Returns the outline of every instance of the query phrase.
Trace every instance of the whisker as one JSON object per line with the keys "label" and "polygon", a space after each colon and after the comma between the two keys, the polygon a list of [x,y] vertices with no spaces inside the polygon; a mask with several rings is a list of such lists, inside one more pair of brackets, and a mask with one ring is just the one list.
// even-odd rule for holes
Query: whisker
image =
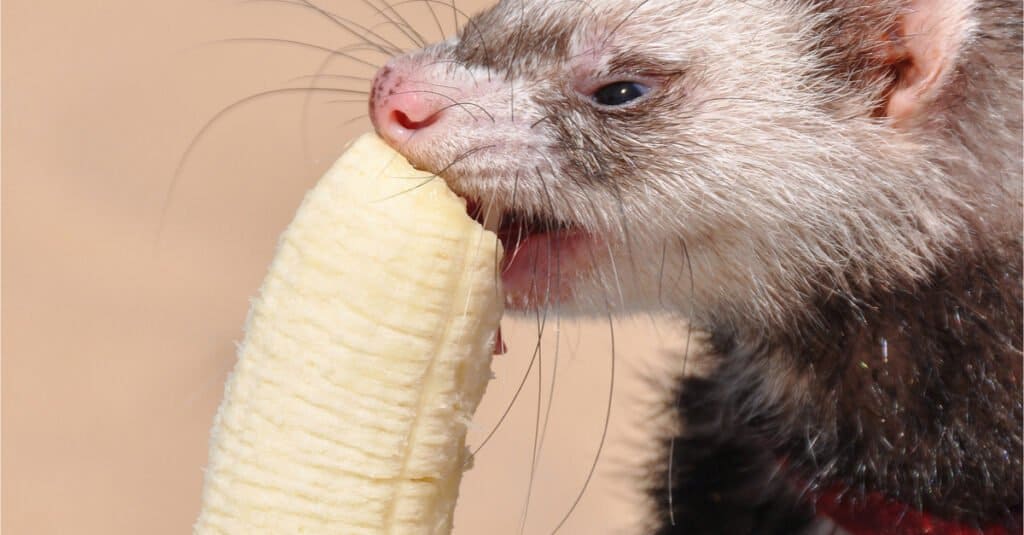
{"label": "whisker", "polygon": [[360,120],[365,119],[369,117],[367,113],[363,113],[356,116],[346,120],[337,126],[341,128],[349,126],[354,123]]}
{"label": "whisker", "polygon": [[533,368],[537,361],[540,349],[540,337],[543,333],[538,334],[538,341],[523,378],[517,388],[512,398],[498,421],[486,436],[484,440],[471,452],[471,456],[476,456],[491,439],[499,429],[510,413],[524,388],[526,382],[530,376]]}
{"label": "whisker", "polygon": [[[606,243],[609,261],[612,270],[613,278],[619,298],[620,305],[626,302],[622,291],[620,279],[612,248],[610,243]],[[602,213],[597,208],[592,198],[587,193],[582,184],[576,183],[584,197],[590,205],[593,214],[597,214]],[[596,259],[594,259],[595,263],[596,265]]]}
{"label": "whisker", "polygon": [[[452,108],[457,107],[463,107],[467,105],[472,105],[476,106],[477,105],[470,103],[466,103],[456,102],[452,104],[450,104],[439,109],[438,112],[440,113]],[[476,119],[475,116],[474,119]]]}
{"label": "whisker", "polygon": [[285,83],[292,83],[300,81],[313,79],[314,80],[319,78],[341,80],[364,82],[368,83],[373,81],[373,79],[368,77],[362,77],[350,75],[332,74],[314,74],[312,75],[304,75],[291,78],[285,81]]}
{"label": "whisker", "polygon": [[[497,423],[488,434],[484,440],[472,453],[474,455],[483,448],[502,424],[506,418],[524,386],[535,359],[537,349],[535,349],[535,354],[530,363],[527,372],[516,391],[511,402],[502,415]],[[515,205],[518,188],[520,173],[517,171],[514,177],[512,200],[512,206]],[[516,251],[511,252],[514,256]],[[540,341],[538,336],[538,345]]]}
{"label": "whisker", "polygon": [[555,0],[547,2],[547,6],[552,6],[563,3],[573,3],[582,4],[586,7],[590,9],[591,14],[596,18],[600,16],[597,11],[594,5],[587,1],[583,0]]}
{"label": "whisker", "polygon": [[[510,206],[514,207],[516,206],[516,202],[520,177],[520,172],[517,170],[514,177],[512,197]],[[506,264],[510,266],[518,254],[520,248],[516,247],[512,252],[512,256]],[[517,240],[513,243],[519,244],[522,237],[522,226],[518,229]]]}
{"label": "whisker", "polygon": [[438,4],[443,6],[452,8],[456,32],[459,30],[458,17],[460,14],[466,21],[473,19],[470,15],[456,7],[454,1],[450,3],[439,0],[404,0],[390,4],[392,8],[394,8],[415,3]]}
{"label": "whisker", "polygon": [[[807,106],[796,102],[773,99],[734,96],[732,97],[716,97],[703,99],[694,103],[694,108],[699,108],[706,104],[721,101],[733,101],[750,102],[775,106],[786,106],[803,110]],[[688,118],[697,116],[701,111],[688,116]]]}
{"label": "whisker", "polygon": [[479,152],[494,148],[499,145],[493,144],[489,145],[484,145],[472,148],[466,151],[436,173],[437,176],[443,174],[456,164]]}
{"label": "whisker", "polygon": [[439,31],[442,41],[447,39],[445,32],[440,20],[431,3],[431,2],[425,0],[421,0],[425,5],[429,11]]}
{"label": "whisker", "polygon": [[[559,358],[560,326],[561,314],[556,309],[555,342],[555,351],[551,381],[547,405],[538,448],[538,452],[542,451],[550,418],[553,402],[554,392],[557,375]],[[554,247],[555,259],[555,272],[554,283],[556,296],[560,295],[559,291],[561,282],[560,263],[560,249]],[[555,214],[555,209],[550,192],[539,168],[535,168],[547,199],[550,212]],[[550,268],[552,247],[549,239],[548,246],[548,284],[546,302],[550,302],[551,296],[551,281]]]}
{"label": "whisker", "polygon": [[295,88],[289,87],[263,91],[240,99],[224,107],[220,110],[202,126],[186,147],[173,172],[172,177],[164,196],[164,201],[158,221],[155,244],[155,250],[159,251],[167,218],[173,196],[180,182],[180,178],[187,162],[197,146],[204,139],[210,128],[227,114],[244,105],[267,97],[295,93],[305,93],[314,91],[351,94],[363,94],[357,91],[343,89],[318,87],[314,88]]}
{"label": "whisker", "polygon": [[[495,283],[494,287],[496,296],[500,293],[501,263],[499,259],[499,255],[501,247],[501,239],[496,240],[494,253],[495,269],[494,275],[495,279]],[[482,219],[485,223],[491,221],[492,211],[494,208],[498,190],[497,188],[492,188],[492,192],[487,204],[487,211],[482,215]]]}
{"label": "whisker", "polygon": [[611,341],[610,364],[610,376],[607,402],[603,427],[599,444],[592,463],[582,487],[570,508],[562,518],[551,533],[553,535],[559,531],[577,508],[589,485],[592,479],[601,456],[606,440],[609,427],[615,381],[616,355],[616,346],[614,328],[614,324],[610,311],[607,317]]}
{"label": "whisker", "polygon": [[[535,479],[537,465],[539,458],[539,431],[543,389],[543,371],[542,338],[547,318],[548,307],[545,303],[543,315],[538,307],[535,312],[538,333],[537,352],[537,398],[530,471],[527,488],[527,493],[520,521],[519,534],[524,531],[532,496],[532,490]],[[533,276],[531,284],[534,292],[536,292],[537,256],[533,255]]]}
{"label": "whisker", "polygon": [[[451,59],[446,60],[442,59],[438,59],[426,64],[430,66],[444,64],[449,64],[464,69],[471,74],[470,78],[477,89],[479,87],[479,83],[475,76],[472,76],[473,72],[468,66],[461,62],[457,60]],[[490,78],[490,75],[487,76]]]}
{"label": "whisker", "polygon": [[381,16],[394,24],[396,28],[404,34],[408,38],[419,48],[425,48],[428,44],[427,40],[397,11],[394,7],[385,0],[380,0],[386,9],[394,13],[398,20],[397,22],[388,15],[373,2],[370,0],[362,0],[362,3],[372,8]]}
{"label": "whisker", "polygon": [[364,103],[367,101],[364,99],[333,99],[325,102],[325,104],[352,103]]}
{"label": "whisker", "polygon": [[[244,0],[250,2],[273,2],[311,10],[323,16],[350,35],[354,36],[389,57],[402,52],[403,49],[383,36],[373,31],[373,29],[320,7],[306,0]],[[367,35],[374,37],[379,41],[370,40]],[[356,29],[366,33],[366,35],[359,33]]]}
{"label": "whisker", "polygon": [[[362,47],[362,45],[352,45],[337,49],[332,49],[327,47],[295,40],[276,38],[228,38],[208,42],[212,44],[220,43],[243,42],[262,42],[292,45],[326,52],[333,57],[342,57],[376,69],[377,65],[345,52],[348,50],[366,50],[366,48],[352,48],[355,47]],[[278,1],[276,0],[261,0],[264,1]]]}
{"label": "whisker", "polygon": [[436,179],[441,178],[441,175],[453,166],[477,152],[495,147],[492,145],[472,148],[455,159],[445,167],[430,176],[411,188],[404,190],[398,192],[378,200],[379,201],[385,201],[410,192],[422,187]]}
{"label": "whisker", "polygon": [[461,89],[460,87],[440,84],[423,80],[408,79],[409,82],[426,85],[447,89],[454,91],[457,91]]}
{"label": "whisker", "polygon": [[509,73],[506,78],[508,82],[510,96],[509,101],[511,122],[515,124],[515,89],[516,77],[512,69],[515,64],[518,57],[523,35],[525,32],[525,6],[522,0],[520,0],[520,19],[516,34],[515,44],[512,50],[512,59],[509,63]]}
{"label": "whisker", "polygon": [[[538,427],[540,423],[540,411],[542,406],[543,382],[540,377],[544,366],[539,358],[537,410],[534,433],[534,455],[531,467],[530,490],[528,494],[519,532],[524,530],[531,497],[535,470],[541,454],[543,442],[543,436],[546,430],[551,408],[551,401],[553,397],[555,374],[557,370],[557,358],[555,363],[556,369],[552,372],[551,391],[544,421],[544,428],[538,440]],[[551,289],[552,285],[551,270],[551,260],[553,247],[550,239],[547,243],[546,268],[546,283],[544,301],[544,315],[543,320],[546,324],[548,312],[552,309]],[[534,169],[543,187],[551,210],[555,209],[546,184],[539,168]],[[531,284],[535,295],[537,290],[537,256],[534,254],[534,264],[533,268],[534,274]],[[555,229],[550,228],[550,222],[546,222],[549,227],[544,231],[551,232]],[[543,325],[538,331],[543,333]],[[558,351],[556,339],[556,357]],[[558,284],[557,277],[554,284]]]}
{"label": "whisker", "polygon": [[391,55],[401,52],[402,49],[392,44],[381,36],[373,32],[364,26],[357,24],[350,20],[328,11],[322,8],[310,0],[300,0],[301,3],[322,14],[334,22],[349,33],[368,42],[372,42],[366,37],[359,34],[348,27],[343,22],[356,27],[380,39],[389,46],[390,51],[381,46],[381,50]]}
{"label": "whisker", "polygon": [[[300,137],[304,161],[308,163],[312,161],[310,146],[308,126],[309,122],[312,99],[312,92],[303,99],[300,115]],[[323,75],[336,56],[333,54],[328,54],[320,64],[310,79],[310,87],[316,87],[317,79]],[[345,122],[346,126],[360,117],[358,116]],[[375,71],[380,67],[376,65],[372,65]]]}
{"label": "whisker", "polygon": [[546,114],[546,115],[531,124],[529,128],[532,129],[537,126],[541,123],[550,119],[553,118],[553,114]]}
{"label": "whisker", "polygon": [[[487,47],[486,42],[481,31],[480,30],[478,25],[473,18],[468,18],[466,27],[467,31],[471,27],[475,31],[477,39],[477,47],[483,50],[485,58],[485,62],[488,66],[492,64],[491,56]],[[491,69],[487,67],[486,71],[488,78],[488,82],[492,81]]]}
{"label": "whisker", "polygon": [[601,48],[605,47],[613,35],[642,7],[651,0],[642,0],[629,12],[627,14],[605,37],[601,44]]}
{"label": "whisker", "polygon": [[[398,6],[415,2],[424,2],[432,4],[439,4],[448,7],[452,9],[456,34],[460,34],[463,29],[468,30],[473,30],[476,35],[478,48],[481,48],[485,57],[485,63],[489,65],[492,64],[491,55],[479,27],[472,16],[457,7],[454,0],[450,3],[439,0],[404,0],[391,5]],[[467,22],[465,28],[460,28],[458,18],[460,14]],[[491,70],[487,69],[488,82],[491,82]]]}
{"label": "whisker", "polygon": [[[311,87],[303,87],[303,89],[343,89],[348,92],[348,94],[358,95],[364,97],[357,100],[351,100],[358,102],[366,102],[368,97],[370,96],[370,91],[359,89],[350,89],[343,87],[327,87],[319,85],[315,85]],[[330,101],[339,101],[337,100],[327,100]]]}
{"label": "whisker", "polygon": [[663,279],[667,255],[667,242],[662,242],[662,251],[659,266],[659,273],[657,285],[658,304],[664,309],[665,305],[663,298]]}
{"label": "whisker", "polygon": [[622,290],[619,272],[615,260],[613,251],[610,243],[606,243],[606,246],[608,253],[609,262],[611,267],[613,278],[619,299],[619,306],[622,307],[626,301]]}
{"label": "whisker", "polygon": [[620,227],[622,231],[626,247],[626,251],[633,277],[639,276],[639,272],[636,263],[636,256],[633,251],[631,237],[627,223],[625,204],[619,184],[617,180],[611,180],[612,188],[616,198],[620,220]]}
{"label": "whisker", "polygon": [[[495,117],[483,107],[477,104],[470,102],[460,102],[453,98],[440,92],[427,90],[408,90],[410,91],[395,92],[394,95],[421,93],[425,93],[440,96],[454,103],[455,105],[465,107],[470,106],[480,110],[482,112],[493,122],[495,122]],[[475,120],[478,118],[466,109],[465,111]]]}
{"label": "whisker", "polygon": [[[690,352],[690,345],[692,334],[692,324],[695,307],[695,284],[690,256],[688,252],[688,247],[684,238],[680,237],[679,240],[690,282],[690,308],[687,320],[687,334],[684,349],[681,379],[685,378]],[[670,525],[675,526],[675,521],[673,497],[673,465],[675,442],[676,438],[674,435],[670,440],[668,455],[667,471],[668,477],[667,493]],[[682,400],[682,390],[677,395],[674,407],[679,407]]]}

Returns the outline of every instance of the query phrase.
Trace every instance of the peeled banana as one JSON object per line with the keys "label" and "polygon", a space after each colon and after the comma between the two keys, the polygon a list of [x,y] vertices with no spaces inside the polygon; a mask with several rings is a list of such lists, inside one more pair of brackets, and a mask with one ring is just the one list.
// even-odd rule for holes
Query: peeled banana
{"label": "peeled banana", "polygon": [[246,335],[214,423],[200,513],[194,534],[440,534],[450,532],[459,483],[470,458],[465,443],[466,428],[490,378],[490,363],[503,304],[497,269],[502,249],[496,237],[466,215],[465,202],[453,194],[439,178],[417,171],[373,134],[357,140],[308,195],[279,244],[277,253],[247,320]]}

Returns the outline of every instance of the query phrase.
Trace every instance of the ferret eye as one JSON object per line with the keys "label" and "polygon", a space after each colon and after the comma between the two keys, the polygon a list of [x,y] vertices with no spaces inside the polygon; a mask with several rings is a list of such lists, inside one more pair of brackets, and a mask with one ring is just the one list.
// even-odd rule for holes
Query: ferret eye
{"label": "ferret eye", "polygon": [[637,99],[645,95],[650,91],[649,87],[637,82],[624,81],[609,84],[598,89],[593,95],[594,102],[606,106],[620,106]]}

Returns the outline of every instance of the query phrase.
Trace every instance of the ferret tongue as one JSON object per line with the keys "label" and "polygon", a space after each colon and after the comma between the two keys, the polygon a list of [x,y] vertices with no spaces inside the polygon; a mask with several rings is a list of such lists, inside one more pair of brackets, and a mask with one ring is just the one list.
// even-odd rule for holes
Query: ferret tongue
{"label": "ferret tongue", "polygon": [[[545,232],[533,232],[522,222],[504,221],[502,206],[467,199],[467,212],[479,221],[486,230],[496,233],[504,246],[501,276],[506,295],[506,305],[514,309],[522,309],[531,306],[542,306],[566,299],[571,293],[570,282],[590,265],[585,255],[591,251],[580,246],[585,240],[585,233],[569,229],[558,229]],[[499,346],[500,338],[495,344],[495,354],[504,354],[504,348]],[[507,227],[502,227],[503,222],[507,223]]]}
{"label": "ferret tongue", "polygon": [[587,248],[582,246],[586,239],[584,234],[574,231],[554,231],[545,233],[531,234],[512,246],[506,253],[502,263],[502,280],[506,295],[506,306],[517,309],[553,304],[567,299],[572,294],[572,283],[589,265]]}

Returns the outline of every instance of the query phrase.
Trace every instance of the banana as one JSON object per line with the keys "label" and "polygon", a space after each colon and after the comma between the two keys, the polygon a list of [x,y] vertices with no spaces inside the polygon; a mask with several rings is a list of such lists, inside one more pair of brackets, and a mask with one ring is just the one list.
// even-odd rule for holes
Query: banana
{"label": "banana", "polygon": [[496,270],[502,254],[497,237],[467,216],[465,202],[452,193],[439,178],[417,171],[373,134],[365,135],[353,144],[307,196],[285,234],[247,320],[246,335],[214,423],[200,513],[194,534],[448,534],[462,474],[470,460],[465,444],[466,429],[490,377],[490,362],[504,302]]}

